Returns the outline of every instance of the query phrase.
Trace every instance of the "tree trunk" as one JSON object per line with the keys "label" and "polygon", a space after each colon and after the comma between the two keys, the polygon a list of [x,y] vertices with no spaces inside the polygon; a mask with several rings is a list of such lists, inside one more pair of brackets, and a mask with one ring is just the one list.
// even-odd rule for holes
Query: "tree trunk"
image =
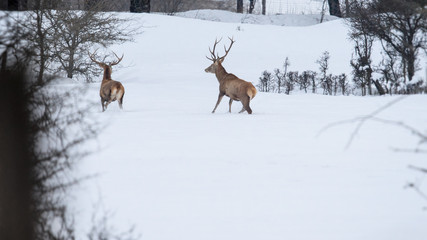
{"label": "tree trunk", "polygon": [[142,12],[150,13],[151,9],[151,4],[150,0],[142,0]]}
{"label": "tree trunk", "polygon": [[37,30],[36,36],[38,39],[37,45],[39,52],[39,57],[40,57],[38,66],[37,81],[40,85],[43,83],[43,78],[47,63],[47,51],[45,47],[45,43],[46,37],[45,33],[43,31],[43,17],[44,12],[37,10],[37,14],[36,18],[37,24]]}
{"label": "tree trunk", "polygon": [[20,10],[19,9],[19,4],[18,0],[8,0],[7,3],[7,10],[14,11]]}
{"label": "tree trunk", "polygon": [[344,17],[351,17],[349,16],[350,14],[350,5],[349,0],[345,0],[345,10]]}
{"label": "tree trunk", "polygon": [[381,95],[385,95],[386,92],[382,86],[379,82],[378,80],[374,80],[373,82],[375,86],[378,91],[379,94]]}
{"label": "tree trunk", "polygon": [[372,95],[372,74],[373,70],[369,67],[370,68],[366,70],[366,81],[368,89],[368,94],[371,95]]}
{"label": "tree trunk", "polygon": [[149,13],[151,8],[150,5],[150,0],[131,0],[130,3],[130,12],[140,13],[143,12]]}
{"label": "tree trunk", "polygon": [[[410,82],[413,78],[415,74],[415,65],[416,57],[414,52],[410,50],[407,52],[409,53],[403,54],[404,58],[406,58],[407,62],[406,69],[407,67],[407,73],[408,79]],[[411,42],[411,46],[413,46],[412,44]]]}
{"label": "tree trunk", "polygon": [[330,15],[340,17],[342,17],[342,13],[341,12],[339,0],[328,0],[329,8]]}
{"label": "tree trunk", "polygon": [[34,202],[31,202],[32,187],[31,176],[35,173],[30,171],[35,161],[31,158],[30,149],[34,148],[32,139],[29,132],[30,127],[28,123],[29,116],[27,112],[28,108],[28,100],[25,93],[25,84],[28,83],[23,76],[23,71],[12,72],[0,72],[0,81],[4,90],[0,96],[0,134],[0,204],[1,208],[0,215],[1,222],[0,227],[0,239],[29,240],[36,239],[33,233],[33,223],[34,215],[32,215],[30,206],[33,206]]}
{"label": "tree trunk", "polygon": [[243,0],[237,0],[237,7],[236,12],[239,13],[243,13]]}
{"label": "tree trunk", "polygon": [[67,78],[71,78],[71,79],[73,78],[74,62],[74,51],[71,51],[70,54],[70,58],[68,62],[68,66],[66,70],[67,72]]}
{"label": "tree trunk", "polygon": [[1,0],[0,3],[0,9],[3,10],[16,11],[21,10],[19,11],[26,10],[27,10],[27,0]]}
{"label": "tree trunk", "polygon": [[0,72],[0,73],[6,71],[7,62],[8,52],[8,48],[6,48],[2,54],[0,58],[1,59]]}
{"label": "tree trunk", "polygon": [[266,0],[262,0],[262,15],[266,15]]}
{"label": "tree trunk", "polygon": [[252,14],[255,6],[255,0],[248,0],[250,1],[249,10],[249,14]]}

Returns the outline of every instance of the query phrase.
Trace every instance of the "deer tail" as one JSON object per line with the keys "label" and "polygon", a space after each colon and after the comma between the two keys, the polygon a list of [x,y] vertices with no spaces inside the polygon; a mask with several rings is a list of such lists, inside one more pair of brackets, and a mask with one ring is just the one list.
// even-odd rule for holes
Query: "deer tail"
{"label": "deer tail", "polygon": [[247,95],[251,98],[249,99],[253,99],[257,93],[257,92],[256,88],[252,85],[252,86],[248,88],[247,93]]}
{"label": "deer tail", "polygon": [[115,86],[111,87],[110,97],[112,100],[112,101],[121,99],[124,94],[124,87],[120,84],[119,86]]}

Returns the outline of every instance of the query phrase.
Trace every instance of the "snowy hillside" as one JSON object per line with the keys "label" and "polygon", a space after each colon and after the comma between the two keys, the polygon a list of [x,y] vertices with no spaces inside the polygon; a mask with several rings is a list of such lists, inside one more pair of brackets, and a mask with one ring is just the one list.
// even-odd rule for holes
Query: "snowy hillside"
{"label": "snowy hillside", "polygon": [[[307,240],[319,239],[330,240],[425,240],[427,235],[427,215],[423,209],[427,202],[414,191],[403,187],[409,182],[423,183],[425,175],[409,169],[408,165],[427,167],[426,154],[393,150],[417,148],[418,138],[406,130],[395,126],[373,121],[365,122],[349,147],[345,147],[358,122],[342,124],[322,131],[328,124],[367,115],[400,96],[370,97],[336,97],[313,94],[299,94],[291,95],[258,93],[251,103],[254,114],[237,114],[241,107],[240,102],[234,102],[232,113],[228,113],[228,99],[224,98],[215,114],[211,114],[218,95],[218,83],[214,75],[203,72],[211,64],[205,57],[216,38],[223,38],[222,45],[232,35],[236,41],[224,63],[224,67],[241,78],[256,84],[262,71],[282,66],[284,59],[289,56],[292,70],[319,69],[315,62],[324,51],[330,51],[330,73],[350,73],[349,61],[351,57],[352,45],[348,42],[346,27],[340,19],[307,27],[290,27],[205,21],[196,19],[148,14],[136,15],[144,29],[142,34],[137,36],[135,42],[115,46],[110,49],[119,54],[124,53],[123,68],[112,71],[113,79],[121,81],[125,87],[124,110],[120,111],[115,101],[103,114],[99,104],[91,112],[92,117],[107,126],[97,139],[88,143],[84,148],[94,152],[76,168],[76,176],[99,174],[95,179],[86,181],[71,194],[70,200],[77,213],[76,224],[82,234],[91,220],[91,211],[96,204],[114,212],[114,225],[123,230],[134,224],[144,240],[233,240],[284,239]],[[427,124],[426,95],[408,96],[382,112],[376,117],[404,122],[425,133]],[[87,100],[99,102],[99,83],[84,85],[88,90]],[[427,183],[420,186],[427,192]]]}
{"label": "snowy hillside", "polygon": [[[230,12],[215,10],[192,10],[194,11],[180,12],[175,15],[177,16],[197,19],[221,22],[238,23],[247,24],[245,23],[254,24],[270,25],[289,26],[307,26],[316,24],[320,23],[321,18],[321,14],[289,14],[267,15],[241,14]],[[325,15],[323,20],[324,22],[337,19],[335,16]]]}

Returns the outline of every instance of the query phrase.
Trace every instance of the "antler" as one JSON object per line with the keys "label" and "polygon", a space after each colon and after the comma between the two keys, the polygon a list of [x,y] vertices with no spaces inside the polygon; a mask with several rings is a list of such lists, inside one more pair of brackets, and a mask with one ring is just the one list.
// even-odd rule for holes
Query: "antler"
{"label": "antler", "polygon": [[88,54],[91,60],[96,63],[99,64],[103,64],[101,62],[97,61],[94,57],[94,56],[98,49],[96,49],[94,53],[91,54],[88,50]]}
{"label": "antler", "polygon": [[[116,56],[117,60],[110,63],[109,66],[113,66],[116,65],[121,62],[124,56],[124,55],[123,53],[121,57],[117,57],[119,56],[114,52],[112,53]],[[95,56],[96,53],[98,49],[96,49],[94,53],[91,54],[88,50],[88,54],[91,60],[96,63],[102,65],[102,64],[106,65],[105,63],[97,61],[94,56]]]}
{"label": "antler", "polygon": [[228,54],[228,53],[230,50],[235,41],[235,40],[232,39],[234,38],[227,37],[229,38],[231,42],[229,48],[228,47],[228,51],[224,45],[225,54],[222,58],[221,56],[222,62],[224,59]]}
{"label": "antler", "polygon": [[118,60],[116,61],[111,62],[110,65],[111,66],[117,65],[117,64],[121,62],[124,56],[124,55],[123,53],[121,58],[120,59],[114,51],[113,53],[116,57]]}
{"label": "antler", "polygon": [[228,49],[224,46],[225,54],[225,55],[221,57],[220,58],[218,54],[215,55],[215,50],[216,46],[222,39],[222,37],[219,41],[217,40],[216,39],[212,51],[209,46],[209,49],[209,50],[211,54],[211,58],[210,58],[206,56],[206,58],[214,62],[218,60],[218,59],[222,59],[222,62],[227,55],[235,41],[236,40],[232,40],[234,39],[229,37],[230,41],[231,41],[230,45]]}
{"label": "antler", "polygon": [[222,39],[222,38],[218,41],[216,38],[213,48],[213,49],[212,51],[209,46],[209,49],[209,50],[211,54],[211,58],[210,58],[206,56],[206,58],[214,62],[218,59],[219,59],[219,56],[215,56],[215,50],[216,46]]}

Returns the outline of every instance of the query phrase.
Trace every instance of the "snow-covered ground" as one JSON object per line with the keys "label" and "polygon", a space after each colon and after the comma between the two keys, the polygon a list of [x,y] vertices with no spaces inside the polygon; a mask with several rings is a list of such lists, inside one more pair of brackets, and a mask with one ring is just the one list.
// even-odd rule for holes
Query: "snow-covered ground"
{"label": "snow-covered ground", "polygon": [[[218,10],[194,10],[192,11],[182,12],[176,13],[176,16],[205,20],[220,22],[251,24],[269,25],[290,26],[307,26],[316,24],[320,23],[321,19],[321,14],[287,14],[265,15],[243,14],[239,14],[231,12],[222,11]],[[337,19],[335,16],[325,15],[323,20],[324,22]]]}
{"label": "snow-covered ground", "polygon": [[[267,14],[319,14],[322,12],[323,0],[266,0],[266,10]],[[255,1],[255,5],[254,12],[260,13],[262,7],[261,1]],[[249,1],[244,1],[244,7],[248,9]],[[220,1],[231,1],[229,0],[217,0]],[[324,7],[328,8],[327,2]],[[230,0],[234,3],[236,0]],[[327,10],[326,13],[327,15]]]}
{"label": "snow-covered ground", "polygon": [[[295,94],[291,95],[259,93],[251,103],[254,114],[237,114],[241,107],[240,102],[234,102],[232,113],[228,113],[228,99],[224,98],[215,114],[211,114],[218,95],[218,83],[214,75],[203,72],[211,64],[205,57],[216,38],[223,38],[222,44],[228,44],[227,36],[233,36],[236,42],[224,62],[225,69],[256,85],[262,71],[280,67],[287,56],[291,61],[291,70],[317,70],[316,61],[325,50],[331,52],[330,73],[350,73],[349,62],[353,45],[347,40],[347,28],[340,19],[314,26],[294,27],[216,22],[149,14],[135,15],[144,26],[144,32],[136,37],[136,42],[111,47],[118,54],[124,53],[123,68],[113,71],[112,78],[122,82],[126,89],[123,112],[113,102],[103,114],[99,105],[92,109],[91,116],[106,127],[96,140],[88,142],[84,148],[94,152],[76,168],[76,176],[99,174],[96,178],[86,181],[71,193],[70,199],[77,214],[76,223],[81,232],[87,229],[93,206],[99,204],[114,212],[113,224],[120,230],[134,225],[144,240],[169,240],[173,239],[200,240],[268,239],[319,240],[425,240],[427,235],[427,214],[423,209],[427,202],[414,191],[404,187],[409,182],[423,183],[425,175],[409,169],[408,165],[427,167],[426,154],[393,150],[417,148],[419,139],[408,131],[395,126],[368,120],[360,129],[348,149],[346,145],[358,122],[342,124],[322,131],[329,124],[366,115],[399,98],[399,96],[370,97],[342,96],[333,97],[316,94]],[[382,112],[376,117],[404,122],[425,133],[427,124],[426,95],[407,96]],[[99,83],[87,84],[89,100],[99,101]],[[218,20],[223,17],[219,11]]]}

